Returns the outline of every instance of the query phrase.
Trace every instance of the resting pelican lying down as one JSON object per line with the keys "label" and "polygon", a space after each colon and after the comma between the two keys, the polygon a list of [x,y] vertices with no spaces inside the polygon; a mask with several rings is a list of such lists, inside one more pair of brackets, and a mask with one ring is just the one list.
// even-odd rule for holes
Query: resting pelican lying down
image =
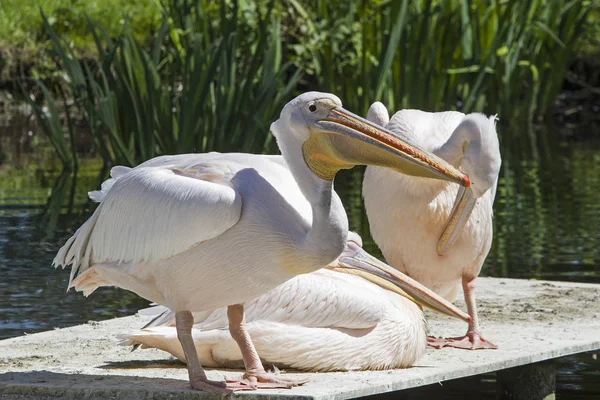
{"label": "resting pelican lying down", "polygon": [[[421,307],[394,286],[374,283],[367,278],[350,274],[337,260],[326,268],[296,277],[267,293],[244,304],[247,329],[264,364],[307,371],[322,371],[373,370],[411,367],[426,350],[426,322]],[[205,316],[200,315],[191,332],[202,366],[243,368],[242,353],[227,329],[228,324],[225,307]],[[158,316],[143,329],[118,335],[123,345],[140,345],[144,348],[159,348],[185,362],[185,357],[174,326],[174,314],[164,307],[156,306],[139,313]],[[354,252],[362,243],[360,236],[350,231],[347,247],[340,260],[344,261],[344,255]],[[467,320],[468,316],[454,308],[451,304],[439,299],[441,307],[432,307],[440,311]],[[433,299],[436,294],[428,293]]]}
{"label": "resting pelican lying down", "polygon": [[[468,177],[446,162],[399,139],[384,129],[342,109],[340,100],[335,95],[312,92],[294,98],[283,109],[278,120],[270,126],[288,168],[261,156],[235,153],[186,155],[154,158],[132,169],[113,168],[113,177],[103,185],[101,204],[59,251],[53,263],[58,266],[72,265],[69,286],[88,295],[101,286],[119,286],[174,311],[178,338],[186,356],[190,385],[196,389],[222,393],[244,389],[283,387],[301,383],[265,372],[244,323],[243,303],[269,291],[298,275],[315,271],[335,260],[344,250],[348,233],[348,220],[341,201],[333,190],[333,179],[339,170],[363,164],[379,165],[415,175],[452,181],[469,186]],[[210,381],[201,366],[191,334],[194,312],[208,312],[226,306],[230,332],[243,356],[246,373],[242,379],[225,383]]]}

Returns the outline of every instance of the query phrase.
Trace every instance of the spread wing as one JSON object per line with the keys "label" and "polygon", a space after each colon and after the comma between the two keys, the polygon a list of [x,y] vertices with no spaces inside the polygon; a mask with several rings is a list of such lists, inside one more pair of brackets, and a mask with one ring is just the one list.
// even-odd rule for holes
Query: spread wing
{"label": "spread wing", "polygon": [[132,263],[155,262],[185,251],[199,243],[217,237],[236,224],[240,217],[241,209],[241,199],[237,192],[229,186],[232,171],[220,164],[205,163],[186,169],[146,166],[142,165],[133,169],[121,168],[113,169],[112,177],[103,186],[101,191],[90,193],[90,197],[102,202],[92,216],[67,242],[59,251],[54,261],[55,266],[72,264],[71,281],[81,272],[96,263]]}

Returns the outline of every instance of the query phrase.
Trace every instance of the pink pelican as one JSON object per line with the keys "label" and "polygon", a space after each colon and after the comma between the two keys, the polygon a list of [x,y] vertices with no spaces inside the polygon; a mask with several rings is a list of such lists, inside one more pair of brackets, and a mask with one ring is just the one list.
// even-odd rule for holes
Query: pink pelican
{"label": "pink pelican", "polygon": [[[216,153],[158,157],[133,168],[115,167],[99,193],[92,195],[102,202],[92,215],[61,248],[54,259],[55,267],[72,265],[69,286],[88,295],[101,286],[119,286],[174,311],[178,338],[186,357],[190,385],[196,389],[221,393],[259,387],[283,387],[303,383],[265,372],[245,326],[243,303],[266,293],[297,275],[314,271],[334,261],[344,250],[348,233],[348,220],[341,201],[333,190],[333,179],[339,170],[361,164],[372,164],[469,185],[469,178],[448,163],[399,139],[384,129],[343,109],[340,101],[335,95],[311,92],[299,96],[288,103],[271,127],[287,167],[267,157],[240,153],[220,154]],[[209,380],[199,361],[191,333],[194,319],[191,312],[208,312],[226,306],[230,332],[242,352],[246,373],[240,381],[218,382]]]}
{"label": "pink pelican", "polygon": [[495,116],[489,117],[476,113],[466,115],[459,112],[447,112],[431,113],[418,110],[403,110],[396,112],[390,121],[388,111],[382,103],[376,102],[369,108],[368,119],[386,128],[405,140],[435,154],[466,173],[471,180],[470,189],[449,183],[399,174],[389,169],[378,166],[368,166],[363,180],[363,196],[372,235],[390,265],[418,281],[450,301],[454,301],[461,283],[471,321],[465,336],[448,339],[430,339],[430,345],[437,347],[448,346],[469,349],[498,348],[482,336],[477,315],[475,292],[475,280],[490,249],[493,234],[492,209],[501,162],[498,139],[495,127]]}

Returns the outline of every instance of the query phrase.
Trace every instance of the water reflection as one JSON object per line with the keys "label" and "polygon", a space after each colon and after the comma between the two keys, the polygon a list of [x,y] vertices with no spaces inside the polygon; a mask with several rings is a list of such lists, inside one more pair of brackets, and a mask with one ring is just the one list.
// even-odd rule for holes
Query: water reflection
{"label": "water reflection", "polygon": [[600,221],[600,195],[598,191],[600,180],[600,140],[589,140],[585,142],[568,141],[559,132],[541,128],[535,128],[518,132],[505,132],[501,137],[503,163],[495,207],[495,235],[492,249],[486,263],[485,273],[492,276],[525,277],[544,279],[600,282],[600,274],[596,273],[596,267],[600,262],[600,235],[597,227]]}
{"label": "water reflection", "polygon": [[65,241],[89,216],[91,204],[87,199],[86,192],[99,184],[100,162],[91,159],[76,175],[52,170],[32,168],[5,168],[0,171],[0,275],[0,339],[53,328],[78,324],[90,320],[97,320],[130,314],[139,308],[146,306],[148,302],[129,292],[112,288],[98,290],[93,297],[86,299],[76,292],[65,293],[69,271],[55,271],[50,265],[57,250]]}
{"label": "water reflection", "polygon": [[[585,140],[574,140],[578,132],[542,127],[514,126],[499,126],[503,162],[495,205],[495,233],[493,245],[482,274],[492,276],[588,282],[600,282],[600,190],[600,130],[597,126],[585,128]],[[65,293],[69,271],[55,271],[51,266],[51,261],[59,247],[86,220],[94,206],[87,199],[87,191],[97,188],[106,174],[98,160],[84,159],[77,175],[60,172],[47,146],[34,136],[26,158],[21,150],[18,160],[5,155],[0,159],[0,201],[0,339],[84,322],[131,314],[149,303],[131,293],[113,288],[101,289],[86,299],[78,293]],[[558,381],[561,393],[599,395],[599,361],[589,354],[560,359]],[[367,250],[376,256],[381,254],[371,239],[361,197],[362,168],[341,172],[336,181],[336,189],[342,197],[353,229],[362,235]],[[0,140],[0,150],[13,147]]]}

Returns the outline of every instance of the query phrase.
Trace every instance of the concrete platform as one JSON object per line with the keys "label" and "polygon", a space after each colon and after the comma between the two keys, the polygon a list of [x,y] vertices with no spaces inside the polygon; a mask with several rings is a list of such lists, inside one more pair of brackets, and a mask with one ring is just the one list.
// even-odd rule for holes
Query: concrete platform
{"label": "concrete platform", "polygon": [[[399,390],[467,376],[500,370],[581,352],[600,349],[600,285],[488,278],[478,279],[478,294],[480,314],[485,336],[501,347],[497,351],[469,351],[452,349],[432,350],[411,369],[368,372],[305,374],[286,372],[293,376],[307,376],[311,381],[307,385],[289,390],[244,392],[231,397],[307,399],[345,399]],[[188,389],[185,365],[154,349],[131,352],[126,348],[115,345],[114,333],[141,327],[146,318],[133,316],[30,335],[0,341],[0,398],[10,400],[35,399],[201,399],[213,397],[208,394]],[[430,334],[448,336],[463,334],[467,327],[459,321],[430,314]],[[238,377],[242,372],[228,370],[210,370],[209,378]]]}

